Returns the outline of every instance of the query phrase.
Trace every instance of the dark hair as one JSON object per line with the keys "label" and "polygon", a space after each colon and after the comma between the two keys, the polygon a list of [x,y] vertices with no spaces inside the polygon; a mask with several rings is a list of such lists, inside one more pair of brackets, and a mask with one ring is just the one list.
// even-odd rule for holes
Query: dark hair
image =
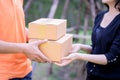
{"label": "dark hair", "polygon": [[[120,0],[115,0],[115,6],[114,6],[119,12],[120,10]],[[109,11],[109,7],[108,4],[105,3],[104,5],[108,8]]]}
{"label": "dark hair", "polygon": [[115,7],[119,12],[120,10],[120,0],[115,0],[116,4],[115,2]]}

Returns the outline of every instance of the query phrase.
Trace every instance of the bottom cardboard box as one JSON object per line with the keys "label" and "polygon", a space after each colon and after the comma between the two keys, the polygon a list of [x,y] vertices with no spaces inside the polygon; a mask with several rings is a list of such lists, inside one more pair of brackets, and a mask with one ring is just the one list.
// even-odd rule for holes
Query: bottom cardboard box
{"label": "bottom cardboard box", "polygon": [[[61,38],[59,40],[53,41],[49,41],[40,45],[39,48],[44,54],[46,56],[51,60],[54,62],[61,62],[61,58],[69,54],[69,52],[72,48],[72,46],[73,36],[71,34],[67,34],[65,35]],[[38,40],[40,39],[30,39],[29,42],[32,42]]]}

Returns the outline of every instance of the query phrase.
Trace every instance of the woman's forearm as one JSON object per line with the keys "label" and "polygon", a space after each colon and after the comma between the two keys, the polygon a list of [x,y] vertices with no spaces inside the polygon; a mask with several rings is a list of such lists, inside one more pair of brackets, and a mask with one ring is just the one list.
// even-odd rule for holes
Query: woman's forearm
{"label": "woman's forearm", "polygon": [[[106,65],[107,64],[107,60],[104,54],[97,55],[93,54],[81,54],[79,55],[82,60],[92,62],[97,64]],[[93,48],[89,45],[80,44],[81,48],[81,50],[85,51],[87,53],[91,53],[92,49]]]}
{"label": "woman's forearm", "polygon": [[98,55],[92,54],[94,55],[90,54],[78,54],[78,58],[76,59],[78,59],[90,62],[102,65],[106,65],[107,64],[107,60],[105,56],[105,55],[102,54]]}
{"label": "woman's forearm", "polygon": [[81,48],[81,50],[85,51],[87,53],[91,53],[92,49],[93,48],[89,45],[81,44],[79,44]]}

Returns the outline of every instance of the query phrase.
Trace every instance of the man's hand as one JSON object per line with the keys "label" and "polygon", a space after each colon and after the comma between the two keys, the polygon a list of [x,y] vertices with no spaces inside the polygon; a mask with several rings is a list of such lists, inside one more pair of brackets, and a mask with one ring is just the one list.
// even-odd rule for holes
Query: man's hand
{"label": "man's hand", "polygon": [[50,60],[40,51],[39,46],[43,43],[47,42],[47,40],[39,40],[37,41],[36,41],[29,43],[26,45],[25,44],[25,48],[23,52],[28,58],[34,61],[41,62],[50,62]]}

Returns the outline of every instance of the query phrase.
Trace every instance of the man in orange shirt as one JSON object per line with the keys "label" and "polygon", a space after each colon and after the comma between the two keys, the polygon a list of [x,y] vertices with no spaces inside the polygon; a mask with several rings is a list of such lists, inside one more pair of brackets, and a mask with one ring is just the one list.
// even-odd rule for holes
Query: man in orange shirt
{"label": "man in orange shirt", "polygon": [[41,61],[49,61],[41,52],[38,47],[41,44],[47,41],[45,40],[38,41],[31,43],[26,44],[25,27],[24,15],[23,10],[23,0],[0,0],[0,34],[0,80],[31,80],[31,72],[32,70],[31,63],[30,59],[34,61],[40,62]]}

